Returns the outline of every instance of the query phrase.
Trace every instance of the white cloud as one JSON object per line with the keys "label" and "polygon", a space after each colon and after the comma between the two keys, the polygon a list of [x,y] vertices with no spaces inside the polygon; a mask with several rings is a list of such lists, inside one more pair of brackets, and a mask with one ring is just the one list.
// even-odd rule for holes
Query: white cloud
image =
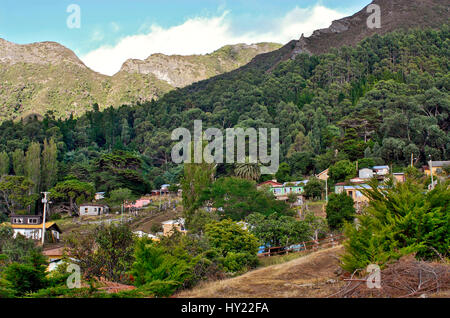
{"label": "white cloud", "polygon": [[228,12],[218,16],[209,18],[201,17],[189,19],[180,25],[168,28],[163,28],[155,24],[144,34],[127,36],[123,38],[114,46],[104,46],[88,53],[81,58],[86,65],[96,71],[108,75],[112,75],[119,71],[123,63],[129,58],[144,59],[155,52],[170,55],[176,54],[180,55],[203,54],[210,53],[227,44],[269,42],[286,43],[293,39],[298,39],[303,32],[307,36],[317,29],[328,27],[333,20],[345,17],[344,13],[319,5],[309,8],[295,8],[280,19],[269,22],[276,27],[267,32],[253,31],[238,34],[232,31],[232,24]]}

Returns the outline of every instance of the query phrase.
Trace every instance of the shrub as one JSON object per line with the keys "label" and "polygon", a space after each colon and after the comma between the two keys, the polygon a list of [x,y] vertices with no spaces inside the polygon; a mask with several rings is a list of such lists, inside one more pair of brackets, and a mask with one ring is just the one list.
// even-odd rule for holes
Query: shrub
{"label": "shrub", "polygon": [[[232,272],[236,272],[242,270],[246,267],[254,267],[256,263],[255,258],[257,254],[259,244],[257,238],[239,224],[230,220],[222,220],[224,221],[210,223],[205,226],[205,235],[211,247],[216,250],[219,257],[223,257],[222,262],[225,271]],[[236,255],[245,256],[240,260],[236,262]]]}
{"label": "shrub", "polygon": [[404,183],[400,183],[390,188],[379,188],[377,181],[370,181],[371,189],[363,191],[371,200],[365,214],[358,216],[358,221],[356,225],[347,225],[345,231],[348,240],[344,243],[345,253],[342,259],[344,269],[351,271],[362,268],[370,264],[378,264],[382,266],[391,260],[395,260],[406,254],[415,252],[417,258],[430,259],[448,256],[450,241],[450,190],[447,185],[439,185],[432,191],[426,193],[420,184],[408,180]]}
{"label": "shrub", "polygon": [[327,220],[328,224],[331,230],[341,230],[345,222],[349,222],[353,221],[356,212],[354,206],[354,202],[352,198],[344,193],[339,194],[330,194],[329,201],[326,207]]}
{"label": "shrub", "polygon": [[133,263],[131,273],[135,281],[135,285],[141,287],[145,290],[150,292],[159,297],[167,297],[173,294],[177,289],[190,284],[195,277],[193,270],[200,259],[200,256],[193,257],[187,253],[183,246],[179,246],[172,249],[168,249],[160,243],[152,242],[146,239],[141,239],[137,241],[135,249],[135,262]]}

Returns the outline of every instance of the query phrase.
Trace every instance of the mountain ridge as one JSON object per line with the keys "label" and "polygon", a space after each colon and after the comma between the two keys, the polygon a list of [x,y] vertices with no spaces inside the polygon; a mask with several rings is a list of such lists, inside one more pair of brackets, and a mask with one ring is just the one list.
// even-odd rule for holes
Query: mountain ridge
{"label": "mountain ridge", "polygon": [[[111,76],[98,73],[86,66],[73,51],[58,43],[49,41],[26,44],[16,44],[0,38],[0,120],[24,118],[28,116],[37,114],[42,115],[48,111],[53,111],[57,117],[79,116],[91,108],[95,102],[103,109],[109,106],[116,106],[144,102],[156,99],[175,88],[182,87],[237,68],[247,63],[259,53],[277,49],[282,45],[270,43],[247,45],[238,44],[226,46],[210,54],[193,56],[168,56],[160,54],[153,55],[163,58],[166,62],[161,64],[170,75],[157,76],[163,73],[163,69],[158,73],[153,71],[145,72],[135,72],[131,66],[139,60],[128,60],[119,72]],[[169,67],[176,60],[181,60],[179,71],[170,73]],[[146,60],[138,63],[146,64]],[[232,52],[236,53],[236,60]]]}

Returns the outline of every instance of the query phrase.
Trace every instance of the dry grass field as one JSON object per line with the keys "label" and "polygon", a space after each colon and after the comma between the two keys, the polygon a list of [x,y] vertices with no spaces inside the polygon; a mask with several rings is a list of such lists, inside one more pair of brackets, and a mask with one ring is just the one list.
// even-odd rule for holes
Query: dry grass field
{"label": "dry grass field", "polygon": [[337,292],[345,283],[338,278],[335,272],[339,267],[339,262],[338,258],[343,249],[342,245],[336,247],[322,250],[293,260],[283,264],[275,265],[254,270],[236,278],[201,284],[192,290],[179,292],[175,297],[186,298],[285,298],[287,297],[294,298],[326,297]]}

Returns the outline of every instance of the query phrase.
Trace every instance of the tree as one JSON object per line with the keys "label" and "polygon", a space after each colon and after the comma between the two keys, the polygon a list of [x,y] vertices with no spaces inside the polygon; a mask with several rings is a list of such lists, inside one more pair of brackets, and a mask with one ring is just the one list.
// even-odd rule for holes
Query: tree
{"label": "tree", "polygon": [[295,153],[299,153],[304,152],[309,153],[313,152],[313,148],[311,144],[311,141],[309,136],[305,136],[302,132],[299,132],[296,137],[294,143],[292,143],[288,151],[287,156],[289,158]]}
{"label": "tree", "polygon": [[282,163],[281,163],[278,170],[275,175],[276,178],[278,182],[287,182],[291,180],[291,176],[290,178],[291,173],[291,169],[288,163],[284,162]]}
{"label": "tree", "polygon": [[4,176],[0,178],[0,202],[6,205],[7,210],[7,214],[15,213],[19,209],[23,208],[28,207],[34,203],[38,199],[39,195],[37,194],[30,194],[34,184],[29,180],[22,176]]}
{"label": "tree", "polygon": [[305,214],[304,221],[309,227],[313,234],[313,235],[312,239],[317,241],[320,238],[324,238],[328,231],[328,225],[326,219],[319,217],[314,214],[314,212],[309,211]]}
{"label": "tree", "polygon": [[313,234],[309,226],[305,222],[296,220],[295,218],[287,216],[282,216],[277,214],[273,214],[269,216],[265,216],[259,213],[255,213],[248,216],[247,221],[250,226],[251,232],[260,240],[263,245],[275,247],[298,243],[309,240]]}
{"label": "tree", "polygon": [[109,199],[108,202],[112,205],[120,205],[127,201],[132,202],[134,197],[131,190],[129,189],[123,188],[119,188],[121,189],[112,190],[109,195]]}
{"label": "tree", "polygon": [[50,197],[54,200],[58,200],[62,201],[69,202],[71,211],[76,212],[75,207],[75,203],[79,204],[92,199],[95,193],[95,187],[90,183],[82,182],[76,179],[71,179],[57,183],[50,191]]}
{"label": "tree", "polygon": [[336,183],[345,181],[356,176],[356,169],[353,163],[348,160],[341,160],[329,168],[329,176],[331,180],[331,182]]}
{"label": "tree", "polygon": [[246,267],[255,267],[258,262],[257,257],[258,246],[259,246],[257,238],[241,225],[230,220],[221,220],[223,221],[210,223],[205,226],[205,236],[211,246],[219,255],[223,257],[223,265],[226,271],[236,272],[240,271]]}
{"label": "tree", "polygon": [[221,218],[229,218],[235,221],[241,221],[250,214],[257,211],[265,215],[276,213],[287,215],[292,215],[293,213],[285,202],[276,200],[272,193],[268,191],[258,191],[254,182],[234,177],[228,178],[220,178],[212,184],[209,188],[204,190],[197,204],[197,208],[201,208],[209,204],[214,207]]}
{"label": "tree", "polygon": [[244,179],[257,181],[260,178],[261,174],[259,165],[256,163],[251,163],[249,162],[249,158],[247,157],[245,163],[236,163],[235,165],[235,169],[234,171],[236,176]]}
{"label": "tree", "polygon": [[337,194],[332,193],[329,198],[329,201],[326,207],[327,221],[330,229],[335,230],[341,230],[345,222],[352,222],[355,216],[356,212],[354,206],[354,202],[352,198],[345,193]]}
{"label": "tree", "polygon": [[375,160],[371,158],[363,158],[358,160],[358,169],[371,168],[374,166],[375,166]]}
{"label": "tree", "polygon": [[31,293],[48,286],[48,281],[46,275],[47,263],[45,257],[39,251],[34,251],[28,258],[26,263],[12,263],[4,269],[4,276],[7,282],[7,285],[14,291],[16,296],[23,296],[27,293]]}
{"label": "tree", "polygon": [[[198,201],[203,193],[212,183],[214,178],[216,167],[215,165],[202,161],[202,163],[184,163],[184,175],[181,181],[183,205],[184,209],[183,212],[186,219],[186,223],[189,224],[199,206]],[[193,160],[194,144],[190,144],[191,158]]]}
{"label": "tree", "polygon": [[10,160],[8,154],[4,151],[2,152],[0,152],[0,177],[6,175],[8,175],[10,170]]}
{"label": "tree", "polygon": [[305,197],[309,199],[320,199],[324,190],[325,186],[325,184],[320,180],[314,177],[311,177],[306,185],[305,184],[304,191]]}
{"label": "tree", "polygon": [[25,158],[25,176],[33,182],[33,193],[39,193],[39,189],[41,178],[41,152],[40,143],[32,142],[29,146]]}
{"label": "tree", "polygon": [[6,264],[14,263],[18,263],[22,264],[26,263],[32,254],[41,252],[41,248],[35,245],[34,241],[28,239],[21,235],[14,236],[14,230],[9,226],[4,225],[0,225],[0,253],[6,256]]}
{"label": "tree", "polygon": [[12,162],[13,168],[15,175],[20,176],[24,176],[25,174],[25,158],[24,151],[21,149],[16,149],[12,154]]}
{"label": "tree", "polygon": [[364,214],[357,216],[358,224],[348,224],[345,229],[345,234],[348,239],[344,244],[346,253],[342,256],[343,268],[350,271],[360,268],[364,268],[369,264],[377,264],[382,267],[390,261],[395,260],[407,254],[415,253],[417,258],[430,260],[448,257],[450,242],[450,189],[447,184],[438,184],[434,190],[426,192],[421,184],[409,179],[404,183],[399,183],[393,186],[380,188],[377,181],[370,181],[370,189],[363,190],[364,194],[370,199],[369,205],[366,209]]}
{"label": "tree", "polygon": [[109,226],[101,225],[86,233],[81,234],[77,232],[70,235],[66,240],[66,245],[70,252],[71,257],[78,259],[81,270],[86,278],[103,277],[114,282],[123,282],[128,283],[129,279],[126,273],[130,270],[133,259],[133,251],[134,241],[133,234],[128,226],[123,224],[115,225],[114,224]]}
{"label": "tree", "polygon": [[301,178],[303,176],[307,175],[312,171],[314,170],[314,154],[309,152],[296,152],[291,155],[288,159],[288,163],[291,169],[292,175],[297,178]]}
{"label": "tree", "polygon": [[57,180],[58,170],[57,151],[57,147],[55,142],[53,138],[49,140],[51,141],[44,140],[44,144],[42,154],[42,188],[47,190],[54,186]]}
{"label": "tree", "polygon": [[131,271],[136,286],[149,291],[158,297],[167,297],[173,294],[177,290],[183,288],[191,288],[200,280],[211,276],[216,277],[218,272],[220,272],[215,264],[215,260],[204,257],[207,256],[215,256],[204,238],[194,238],[190,236],[186,236],[178,233],[168,238],[162,238],[160,242],[154,242],[146,238],[138,239],[135,245],[134,260]]}
{"label": "tree", "polygon": [[128,122],[128,121],[125,117],[122,122],[121,139],[122,143],[126,146],[130,142],[131,136],[130,128]]}

